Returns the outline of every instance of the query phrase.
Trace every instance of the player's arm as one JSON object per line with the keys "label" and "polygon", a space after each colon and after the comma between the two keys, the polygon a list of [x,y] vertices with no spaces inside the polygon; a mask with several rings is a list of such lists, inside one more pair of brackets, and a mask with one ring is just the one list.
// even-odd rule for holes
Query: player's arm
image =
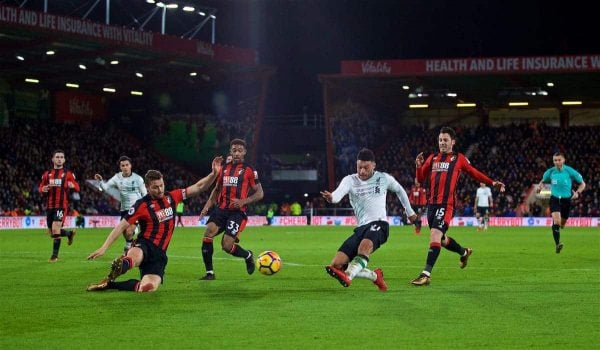
{"label": "player's arm", "polygon": [[252,195],[251,195],[244,199],[238,199],[234,200],[231,206],[235,208],[240,208],[247,205],[251,204],[260,200],[264,197],[264,192],[261,184],[259,183],[255,183],[255,185],[251,187],[252,191],[253,191]]}
{"label": "player's arm", "polygon": [[41,193],[47,193],[49,189],[48,180],[48,172],[44,172],[40,183],[38,187],[38,191]]}
{"label": "player's arm", "polygon": [[144,181],[142,177],[140,175],[141,184],[139,186],[139,191],[142,197],[146,196],[147,194],[147,189],[144,183]]}
{"label": "player's arm", "polygon": [[[100,185],[101,189],[106,191],[109,188],[114,188],[119,189],[118,184],[118,172],[107,181],[103,183],[102,178],[99,174],[95,174],[95,179],[98,180]],[[97,179],[96,175],[100,176]]]}
{"label": "player's arm", "polygon": [[319,192],[325,200],[330,203],[334,204],[339,202],[345,195],[349,193],[350,189],[350,177],[346,175],[342,180],[334,192],[324,191]]}
{"label": "player's arm", "polygon": [[573,192],[571,199],[575,199],[579,198],[584,189],[585,189],[586,185],[581,174],[573,168],[566,166],[564,169],[568,171],[571,178],[574,182],[578,184],[578,185],[577,189]]}
{"label": "player's arm", "polygon": [[386,177],[388,177],[389,181],[388,188],[395,193],[405,210],[408,218],[413,223],[417,218],[417,216],[411,205],[407,194],[403,186],[398,183],[395,178],[390,175],[386,173]]}
{"label": "player's arm", "polygon": [[462,164],[463,164],[462,168],[474,179],[479,182],[482,182],[488,185],[499,188],[501,193],[505,191],[505,186],[502,182],[497,180],[493,180],[471,165],[469,161],[462,155]]}
{"label": "player's arm", "polygon": [[583,181],[581,181],[578,185],[578,186],[577,190],[573,192],[572,199],[576,199],[580,197],[581,194],[584,190],[586,186],[585,182]]}
{"label": "player's arm", "polygon": [[430,173],[431,169],[431,162],[433,158],[433,154],[428,157],[426,161],[425,159],[424,161],[423,152],[422,152],[417,155],[415,162],[416,166],[416,177],[418,182],[422,184]]}
{"label": "player's arm", "polygon": [[222,167],[222,157],[218,156],[213,159],[212,164],[212,172],[194,184],[186,188],[186,193],[187,197],[192,197],[202,192],[207,190],[214,182]]}
{"label": "player's arm", "polygon": [[94,178],[99,184],[99,190],[103,191],[106,190],[106,186],[103,181],[103,177],[99,174],[97,172],[94,176]]}
{"label": "player's arm", "polygon": [[550,179],[551,169],[549,169],[545,171],[541,179],[536,188],[536,192],[539,193],[540,193],[543,188],[543,185],[546,183],[550,183]]}
{"label": "player's arm", "polygon": [[103,255],[106,251],[112,244],[115,240],[121,236],[123,231],[129,226],[129,222],[125,219],[122,219],[117,225],[109,234],[102,246],[95,251],[90,254],[87,258],[88,260],[92,260]]}
{"label": "player's arm", "polygon": [[199,216],[205,216],[208,212],[211,207],[215,204],[219,194],[220,194],[220,184],[217,184],[213,189]]}
{"label": "player's arm", "polygon": [[69,172],[69,179],[71,180],[67,180],[67,186],[77,192],[81,191],[80,190],[80,186],[76,180],[75,175],[71,172]]}

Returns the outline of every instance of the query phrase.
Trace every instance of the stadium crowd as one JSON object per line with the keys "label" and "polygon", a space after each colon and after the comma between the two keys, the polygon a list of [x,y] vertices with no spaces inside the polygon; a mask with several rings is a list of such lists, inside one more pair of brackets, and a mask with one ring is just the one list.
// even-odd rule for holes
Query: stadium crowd
{"label": "stadium crowd", "polygon": [[[82,187],[80,199],[72,201],[74,210],[88,215],[103,214],[118,215],[118,203],[84,181],[92,178],[96,172],[108,178],[118,171],[116,161],[120,155],[127,155],[133,159],[133,171],[143,176],[148,169],[158,169],[165,174],[167,188],[183,187],[196,181],[201,176],[155,152],[138,138],[126,133],[114,125],[68,124],[12,119],[9,127],[0,128],[2,158],[0,160],[0,215],[43,215],[45,204],[37,190],[41,174],[50,167],[51,151],[57,148],[65,150],[68,168],[74,171]],[[598,149],[598,127],[571,127],[567,129],[543,125],[525,124],[496,127],[457,127],[457,150],[465,154],[475,166],[495,178],[502,179],[508,187],[505,194],[494,193],[493,216],[546,216],[545,208],[537,203],[530,205],[525,201],[535,183],[539,181],[545,169],[552,166],[552,154],[557,151],[565,152],[568,164],[579,170],[589,187],[573,207],[571,216],[600,216],[600,208],[597,188],[600,184],[600,155],[589,150]],[[420,152],[427,154],[438,151],[435,147],[438,129],[419,126],[391,127],[370,118],[365,134],[356,133],[357,125],[363,125],[363,117],[350,106],[337,114],[334,137],[336,160],[336,175],[355,173],[354,156],[360,146],[374,149],[377,156],[377,169],[392,174],[408,191],[414,180],[414,157]],[[458,204],[456,215],[470,216],[474,213],[473,202],[478,184],[463,177],[457,193]],[[203,194],[186,205],[184,215],[197,215],[201,210],[208,194]],[[394,196],[388,196],[389,215],[403,215],[403,210]],[[275,202],[250,208],[251,212],[265,214],[268,207],[277,207],[276,214],[286,214]],[[304,207],[323,208],[328,206],[316,196],[312,202],[305,203]],[[220,136],[226,139],[227,125],[219,125]],[[350,207],[346,197],[338,207]],[[268,174],[268,170],[259,167],[259,171]],[[275,186],[266,176],[268,186]],[[269,162],[259,161],[261,167]]]}
{"label": "stadium crowd", "polygon": [[[0,163],[0,173],[4,175],[0,180],[0,215],[44,215],[45,203],[37,189],[42,173],[51,167],[51,154],[54,149],[61,149],[65,152],[67,168],[73,171],[82,187],[78,200],[72,200],[72,209],[87,215],[104,214],[119,215],[118,203],[100,192],[92,184],[85,183],[87,179],[93,179],[96,172],[108,179],[119,171],[117,161],[121,155],[127,155],[133,159],[133,171],[143,176],[148,169],[156,169],[164,173],[166,189],[184,187],[196,182],[202,176],[193,173],[146,147],[137,139],[110,124],[103,125],[87,124],[56,124],[52,122],[28,121],[12,119],[9,127],[0,128],[0,137],[3,141],[0,145],[1,158]],[[208,195],[204,193],[199,197],[195,198],[186,203],[186,214],[199,213]]]}
{"label": "stadium crowd", "polygon": [[[538,202],[527,204],[526,198],[530,195],[533,185],[539,182],[545,170],[552,166],[552,155],[559,150],[566,155],[566,163],[581,171],[583,177],[588,186],[582,197],[574,203],[570,216],[600,216],[600,207],[597,188],[600,184],[600,155],[594,151],[599,145],[599,131],[597,127],[584,127],[578,126],[565,129],[532,123],[496,127],[456,127],[457,139],[455,150],[465,154],[472,164],[493,178],[502,179],[507,186],[505,194],[494,193],[492,216],[547,216],[545,205]],[[334,122],[337,128],[344,129],[334,134],[335,154],[344,154],[354,146],[368,147],[376,151],[377,169],[388,172],[398,180],[408,191],[413,183],[415,175],[414,164],[415,157],[420,151],[427,155],[438,151],[436,147],[439,127],[377,125],[369,128],[370,132],[384,129],[395,130],[393,134],[385,138],[367,138],[363,144],[348,135],[357,134],[348,117],[353,115],[345,112],[343,122]],[[478,183],[462,176],[457,191],[457,216],[472,216],[474,212],[473,206]],[[356,171],[354,163],[345,158],[337,160],[336,174],[345,175]],[[390,215],[403,215],[403,210],[395,198],[388,196],[388,206]],[[346,199],[342,206],[350,206]],[[373,124],[377,118],[369,118]]]}

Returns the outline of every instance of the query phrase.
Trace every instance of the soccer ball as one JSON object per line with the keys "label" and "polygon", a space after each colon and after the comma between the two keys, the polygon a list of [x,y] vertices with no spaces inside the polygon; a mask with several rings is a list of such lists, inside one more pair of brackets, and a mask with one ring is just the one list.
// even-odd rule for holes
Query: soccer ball
{"label": "soccer ball", "polygon": [[258,255],[257,260],[257,264],[259,272],[265,275],[272,275],[276,273],[280,270],[281,266],[281,258],[276,252],[272,251],[265,251]]}

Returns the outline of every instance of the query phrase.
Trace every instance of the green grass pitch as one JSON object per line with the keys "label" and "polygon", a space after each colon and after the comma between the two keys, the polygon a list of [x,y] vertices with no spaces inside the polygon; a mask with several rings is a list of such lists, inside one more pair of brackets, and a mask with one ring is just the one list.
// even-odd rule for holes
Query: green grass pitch
{"label": "green grass pitch", "polygon": [[[464,246],[472,247],[474,252],[466,269],[460,270],[457,254],[443,250],[433,272],[430,287],[414,287],[408,282],[420,273],[425,261],[429,238],[427,229],[419,236],[413,235],[411,227],[392,227],[389,241],[371,257],[369,268],[382,267],[390,290],[383,294],[369,281],[357,278],[349,288],[343,288],[324,271],[340,244],[351,232],[352,227],[248,227],[242,235],[241,245],[257,254],[264,250],[274,250],[282,256],[283,269],[275,276],[246,275],[244,263],[227,255],[219,249],[220,239],[215,240],[216,281],[199,281],[204,271],[200,251],[203,228],[177,228],[168,252],[169,260],[164,283],[156,293],[106,292],[85,292],[86,285],[107,275],[111,260],[121,252],[123,241],[119,239],[104,256],[96,261],[86,261],[85,257],[103,242],[110,229],[80,229],[72,247],[63,242],[59,263],[48,263],[52,242],[43,230],[0,230],[0,349],[9,349],[310,349],[503,349],[524,348],[589,349],[600,336],[600,229],[568,227],[561,232],[565,248],[560,255],[555,253],[550,228],[492,228],[480,234],[474,227],[452,227],[448,233]],[[138,278],[138,270],[134,269],[119,279]]]}

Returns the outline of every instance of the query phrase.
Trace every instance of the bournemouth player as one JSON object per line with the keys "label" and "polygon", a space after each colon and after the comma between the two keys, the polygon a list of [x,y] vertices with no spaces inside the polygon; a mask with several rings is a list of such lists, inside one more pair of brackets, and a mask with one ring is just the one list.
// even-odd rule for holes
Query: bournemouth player
{"label": "bournemouth player", "polygon": [[361,149],[357,156],[357,173],[344,177],[334,192],[321,191],[321,195],[330,203],[337,203],[348,193],[359,226],[354,229],[353,235],[346,239],[337,252],[331,264],[325,268],[327,273],[339,281],[344,287],[348,287],[355,277],[368,279],[374,283],[380,291],[385,292],[387,288],[381,269],[371,270],[367,268],[370,255],[388,240],[389,232],[389,225],[387,221],[386,202],[387,191],[391,191],[395,193],[405,209],[410,221],[414,222],[417,216],[410,205],[408,197],[403,187],[390,175],[383,172],[375,171],[375,157],[372,151],[368,149]]}
{"label": "bournemouth player", "polygon": [[[250,250],[246,250],[239,245],[239,235],[244,229],[247,221],[246,210],[247,206],[262,199],[265,194],[259,181],[257,171],[251,166],[245,163],[246,147],[245,141],[240,139],[233,139],[230,143],[230,153],[232,161],[224,165],[218,178],[214,192],[209,199],[212,204],[216,198],[217,207],[213,210],[208,220],[202,243],[202,255],[206,273],[201,280],[214,280],[215,276],[212,257],[213,253],[213,238],[220,233],[224,232],[221,242],[221,247],[226,253],[245,260],[247,273],[252,274],[255,269],[254,257]],[[210,208],[210,204],[206,203],[205,208]]]}
{"label": "bournemouth player", "polygon": [[[145,184],[149,193],[138,201],[129,209],[128,213],[111,232],[101,247],[89,255],[87,259],[94,259],[103,255],[111,245],[129,225],[139,222],[141,231],[132,248],[127,251],[127,255],[119,257],[113,261],[109,275],[98,283],[89,285],[87,291],[99,291],[109,289],[143,292],[156,291],[162,282],[168,259],[166,254],[175,226],[175,209],[177,204],[206,190],[211,186],[221,169],[222,157],[216,157],[212,163],[212,172],[194,184],[184,189],[177,189],[169,192],[165,192],[163,176],[158,170],[149,170],[145,176]],[[131,279],[126,281],[116,282],[116,278],[134,267],[139,267],[141,280]]]}
{"label": "bournemouth player", "polygon": [[452,152],[455,144],[455,133],[453,129],[448,127],[442,127],[438,137],[439,153],[431,155],[425,160],[421,152],[416,158],[416,177],[419,182],[429,181],[429,187],[430,197],[427,212],[428,223],[430,228],[430,242],[425,267],[420,275],[411,282],[415,286],[429,285],[431,272],[439,255],[442,246],[447,249],[460,255],[460,267],[465,269],[469,257],[472,253],[472,248],[463,248],[457,241],[446,235],[454,212],[456,186],[463,171],[478,181],[497,187],[504,193],[505,187],[502,182],[493,180],[472,166],[466,157],[461,153]]}
{"label": "bournemouth player", "polygon": [[411,187],[409,195],[409,200],[412,207],[415,210],[417,217],[415,221],[415,234],[419,235],[421,230],[422,224],[421,218],[427,204],[426,191],[419,182],[415,180],[414,185]]}
{"label": "bournemouth player", "polygon": [[[118,165],[121,171],[115,175],[104,184],[101,174],[95,174],[95,179],[100,182],[100,189],[105,191],[109,188],[114,188],[118,190],[120,195],[120,208],[121,219],[125,217],[130,209],[138,199],[144,197],[147,193],[143,178],[132,170],[132,163],[130,158],[126,156],[121,156],[118,161]],[[133,242],[134,231],[136,226],[132,224],[123,231],[123,236],[126,241],[124,248],[124,254],[129,250]]]}
{"label": "bournemouth player", "polygon": [[[538,194],[542,189],[544,183],[550,183],[551,187],[550,208],[553,221],[552,230],[553,236],[555,243],[555,251],[558,255],[564,246],[560,241],[560,229],[564,227],[569,216],[571,201],[579,198],[586,186],[581,174],[571,167],[565,164],[565,157],[563,153],[558,152],[553,155],[553,159],[554,167],[546,170],[537,188]],[[572,191],[572,182],[576,182],[578,185],[577,191]]]}
{"label": "bournemouth player", "polygon": [[72,245],[76,230],[65,231],[62,227],[67,214],[69,190],[78,192],[80,187],[75,178],[75,176],[71,171],[64,169],[65,155],[62,150],[55,150],[52,154],[52,158],[53,168],[43,173],[41,181],[38,187],[39,192],[47,197],[47,223],[48,231],[53,240],[53,250],[49,262],[57,262],[61,243],[61,237],[68,237],[68,245]]}

